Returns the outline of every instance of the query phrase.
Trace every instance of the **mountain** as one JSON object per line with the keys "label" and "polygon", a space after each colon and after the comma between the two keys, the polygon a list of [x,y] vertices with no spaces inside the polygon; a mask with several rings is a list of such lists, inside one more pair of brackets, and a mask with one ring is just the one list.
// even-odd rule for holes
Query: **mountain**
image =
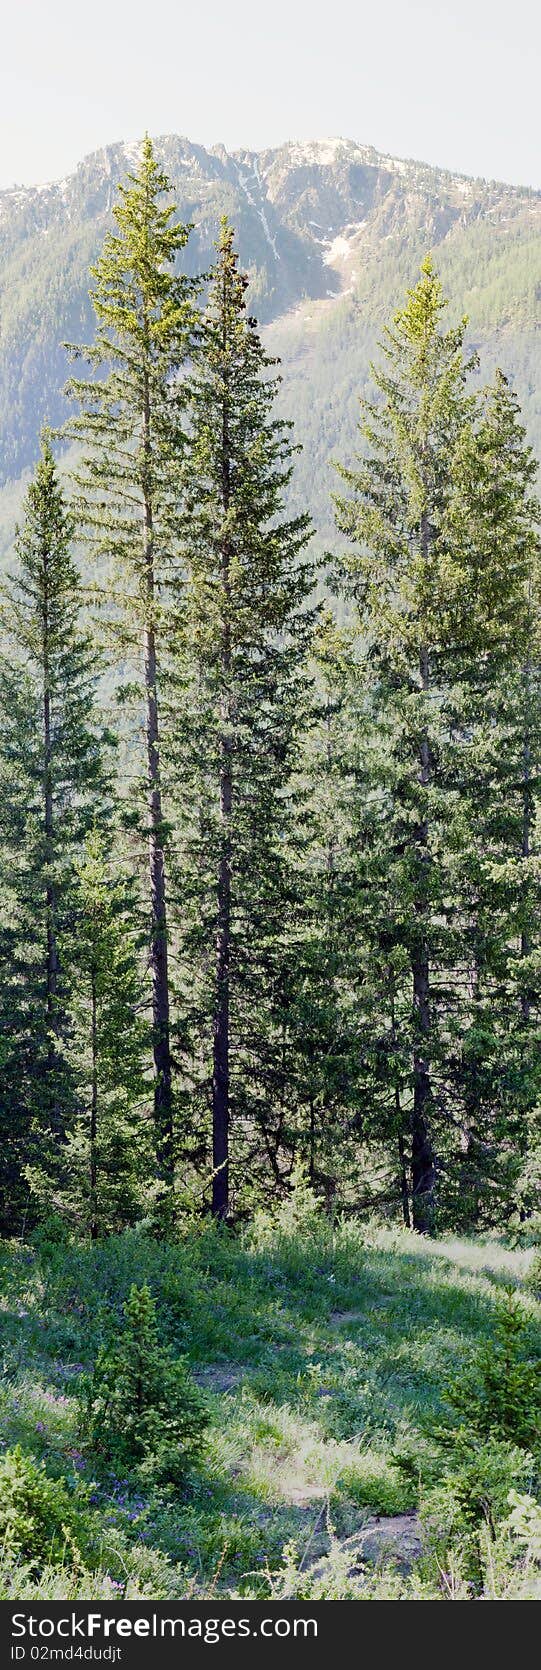
{"label": "mountain", "polygon": [[[286,145],[259,153],[200,147],[177,135],[156,140],[156,149],[172,180],[180,217],[194,224],[185,259],[189,272],[209,267],[220,215],[226,211],[236,227],[241,258],[250,276],[250,306],[262,322],[268,347],[282,359],[281,407],[294,421],[302,449],[292,490],[293,505],[309,504],[322,540],[332,537],[332,457],[352,457],[360,396],[369,386],[369,363],[384,322],[412,282],[424,253],[432,250],[450,301],[450,315],[469,314],[469,344],[479,350],[483,378],[499,363],[517,386],[532,443],[541,451],[539,305],[541,294],[541,192],[456,175],[418,162],[398,160],[344,139]],[[64,340],[89,341],[93,327],[88,271],[102,244],[119,182],[136,161],[138,145],[114,144],[87,158],[68,179],[44,186],[0,192],[0,544],[9,545],[23,478],[35,457],[37,434],[44,417],[57,424],[66,410],[61,391],[68,371]]]}

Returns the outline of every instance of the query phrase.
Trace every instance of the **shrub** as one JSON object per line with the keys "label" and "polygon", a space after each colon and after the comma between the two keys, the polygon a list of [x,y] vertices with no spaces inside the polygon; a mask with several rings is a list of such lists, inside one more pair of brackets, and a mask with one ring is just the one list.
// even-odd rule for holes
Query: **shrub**
{"label": "shrub", "polygon": [[385,1456],[368,1452],[341,1470],[336,1487],[336,1498],[338,1502],[344,1496],[357,1507],[365,1508],[378,1515],[388,1516],[404,1512],[415,1504],[417,1493],[415,1486],[401,1474],[400,1470]]}
{"label": "shrub", "polygon": [[100,1351],[93,1374],[82,1390],[85,1405],[82,1416],[82,1434],[98,1458],[116,1472],[136,1470],[140,1478],[157,1483],[179,1483],[201,1451],[207,1418],[204,1400],[184,1361],[158,1343],[155,1303],[145,1283],[140,1289],[133,1284],[124,1311],[124,1328],[114,1344]]}
{"label": "shrub", "polygon": [[539,1247],[539,1243],[541,1239],[541,1213],[535,1217],[532,1227],[533,1244],[536,1249],[527,1276],[527,1283],[529,1288],[531,1288],[538,1298],[541,1293],[541,1251]]}
{"label": "shrub", "polygon": [[456,1434],[454,1451],[436,1483],[425,1492],[422,1501],[422,1515],[435,1546],[460,1550],[464,1573],[479,1585],[483,1577],[486,1532],[492,1538],[498,1533],[509,1512],[510,1497],[513,1489],[529,1486],[534,1468],[532,1457],[526,1451],[492,1436],[484,1442],[473,1446],[470,1433],[462,1429]]}
{"label": "shrub", "polygon": [[541,1441],[541,1360],[528,1354],[526,1333],[528,1321],[518,1297],[508,1290],[499,1310],[493,1337],[480,1348],[472,1368],[464,1370],[449,1386],[446,1396],[451,1409],[463,1417],[471,1431],[483,1438],[493,1436],[527,1449],[539,1448]]}
{"label": "shrub", "polygon": [[22,1560],[39,1569],[44,1563],[53,1566],[63,1563],[66,1551],[82,1553],[91,1541],[89,1522],[85,1522],[84,1504],[71,1494],[62,1480],[49,1478],[43,1464],[38,1464],[18,1447],[4,1453],[0,1461],[0,1542],[8,1559]]}
{"label": "shrub", "polygon": [[541,1566],[541,1505],[528,1494],[521,1494],[514,1489],[510,1492],[508,1500],[511,1511],[506,1527],[525,1552],[527,1560]]}
{"label": "shrub", "polygon": [[293,1170],[291,1190],[286,1199],[269,1210],[261,1209],[256,1212],[246,1238],[247,1248],[257,1254],[271,1255],[290,1276],[301,1275],[310,1283],[310,1260],[316,1258],[323,1264],[333,1257],[333,1229],[301,1166],[297,1165]]}
{"label": "shrub", "polygon": [[157,1554],[151,1559],[152,1551],[143,1551],[145,1558],[139,1571],[136,1557],[139,1550],[128,1550],[116,1577],[101,1565],[91,1569],[77,1560],[70,1564],[69,1550],[64,1563],[41,1565],[38,1571],[32,1563],[11,1560],[8,1554],[0,1558],[0,1601],[53,1600],[100,1599],[111,1601],[145,1599],[157,1601],[178,1593],[189,1594],[189,1578],[169,1568],[163,1556]]}

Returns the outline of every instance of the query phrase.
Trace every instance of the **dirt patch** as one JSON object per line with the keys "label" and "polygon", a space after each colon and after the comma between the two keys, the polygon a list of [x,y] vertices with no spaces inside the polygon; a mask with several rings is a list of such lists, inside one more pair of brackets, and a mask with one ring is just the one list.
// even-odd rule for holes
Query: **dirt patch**
{"label": "dirt patch", "polygon": [[361,1324],[363,1317],[363,1313],[358,1310],[353,1310],[339,1311],[337,1310],[330,1313],[328,1320],[331,1327],[336,1328],[351,1323]]}
{"label": "dirt patch", "polygon": [[218,1393],[226,1393],[235,1389],[242,1381],[250,1371],[249,1367],[243,1364],[226,1363],[222,1364],[210,1364],[193,1371],[193,1378],[200,1387]]}
{"label": "dirt patch", "polygon": [[[343,1540],[338,1539],[334,1545],[335,1549],[348,1557],[350,1575],[358,1574],[366,1564],[374,1565],[388,1560],[406,1575],[423,1553],[423,1544],[419,1516],[414,1512],[394,1516],[372,1518],[350,1537]],[[324,1576],[327,1562],[318,1560],[317,1564],[310,1564],[308,1568],[314,1576]]]}
{"label": "dirt patch", "polygon": [[362,1324],[367,1312],[377,1314],[381,1310],[393,1305],[395,1301],[395,1295],[381,1294],[376,1301],[360,1309],[340,1310],[335,1310],[330,1313],[328,1320],[330,1328],[337,1328],[351,1323]]}
{"label": "dirt patch", "polygon": [[353,1540],[356,1544],[355,1551],[361,1561],[377,1561],[383,1557],[391,1557],[405,1570],[410,1569],[415,1560],[421,1556],[423,1547],[419,1517],[415,1512],[375,1519],[369,1522]]}
{"label": "dirt patch", "polygon": [[322,1486],[315,1484],[305,1484],[307,1485],[292,1486],[284,1493],[291,1504],[300,1508],[309,1508],[323,1498],[326,1500],[325,1492]]}

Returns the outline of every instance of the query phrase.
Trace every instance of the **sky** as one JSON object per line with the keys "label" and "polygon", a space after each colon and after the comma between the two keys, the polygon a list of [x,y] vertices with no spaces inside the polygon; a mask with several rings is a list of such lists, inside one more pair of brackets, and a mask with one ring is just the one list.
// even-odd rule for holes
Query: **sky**
{"label": "sky", "polygon": [[65,176],[87,154],[112,141],[176,132],[206,146],[222,142],[229,148],[263,149],[290,139],[350,138],[398,156],[417,158],[462,172],[541,188],[540,106],[541,9],[536,0],[385,0],[231,0],[79,0],[20,0],[3,9],[0,75],[0,186],[39,183]]}

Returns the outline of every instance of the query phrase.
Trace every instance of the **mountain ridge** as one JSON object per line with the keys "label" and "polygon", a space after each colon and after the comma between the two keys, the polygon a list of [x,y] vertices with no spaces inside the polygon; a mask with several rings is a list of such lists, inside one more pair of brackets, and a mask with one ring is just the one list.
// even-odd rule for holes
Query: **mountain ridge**
{"label": "mountain ridge", "polygon": [[[329,458],[352,456],[359,396],[368,390],[369,365],[383,322],[399,304],[430,248],[450,299],[450,314],[469,313],[471,346],[479,350],[483,377],[499,362],[517,386],[533,445],[541,445],[538,318],[541,295],[541,192],[390,156],[370,146],[338,137],[292,142],[258,151],[197,145],[184,136],[167,134],[155,140],[157,153],[170,177],[180,218],[193,224],[184,262],[192,273],[209,268],[221,213],[227,212],[235,227],[241,262],[249,273],[249,305],[259,318],[269,347],[282,359],[281,409],[294,420],[303,449],[292,490],[293,502],[310,506],[321,539],[331,536]],[[109,227],[118,183],[136,159],[141,141],[117,141],[90,154],[60,181],[0,190],[0,402],[3,544],[8,543],[12,503],[22,476],[35,458],[38,430],[45,417],[56,426],[67,412],[62,390],[68,371],[63,341],[91,341],[93,330],[88,271]]]}
{"label": "mountain ridge", "polygon": [[[391,152],[383,152],[370,144],[341,135],[330,135],[303,141],[291,138],[283,141],[278,145],[255,148],[241,146],[230,150],[221,142],[206,146],[190,139],[188,135],[163,133],[155,136],[153,142],[158,150],[173,139],[191,151],[222,159],[248,160],[279,156],[284,153],[294,154],[295,160],[323,165],[335,161],[337,149],[355,153],[365,166],[384,166],[395,172],[403,174],[410,170],[423,171],[446,178],[458,185],[466,184],[498,189],[524,196],[541,197],[541,189],[524,183],[510,182],[498,176],[475,175],[443,165],[430,163],[424,158],[401,157]],[[106,144],[86,153],[74,167],[62,175],[43,182],[15,182],[10,186],[0,187],[0,205],[3,198],[37,194],[64,187],[82,170],[113,153],[123,153],[127,164],[135,162],[140,154],[143,138],[123,138]]]}

